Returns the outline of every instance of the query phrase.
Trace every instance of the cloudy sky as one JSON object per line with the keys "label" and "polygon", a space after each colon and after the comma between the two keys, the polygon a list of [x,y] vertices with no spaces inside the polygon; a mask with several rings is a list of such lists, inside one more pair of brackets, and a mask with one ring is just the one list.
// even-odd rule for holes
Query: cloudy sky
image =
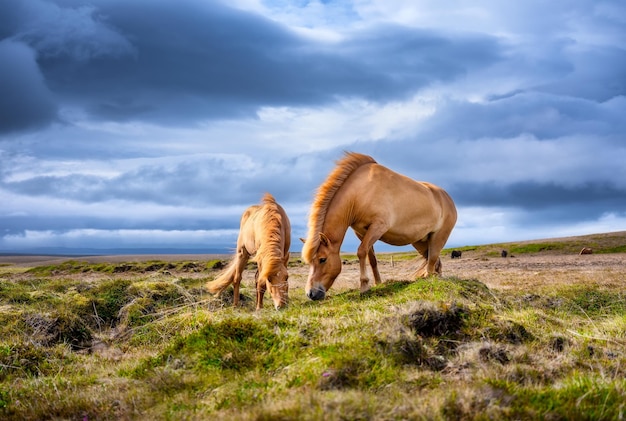
{"label": "cloudy sky", "polygon": [[[346,149],[371,155],[380,163],[417,180],[429,181],[446,188],[456,203],[460,215],[447,247],[626,230],[626,4],[621,0],[538,1],[330,0],[177,0],[1,0],[0,5],[0,253],[47,247],[90,249],[126,248],[225,249],[234,247],[242,211],[270,191],[290,215],[293,239],[306,235],[307,214],[316,189]],[[349,232],[343,249],[353,251],[357,243]],[[293,241],[292,251],[300,251],[300,241]]]}

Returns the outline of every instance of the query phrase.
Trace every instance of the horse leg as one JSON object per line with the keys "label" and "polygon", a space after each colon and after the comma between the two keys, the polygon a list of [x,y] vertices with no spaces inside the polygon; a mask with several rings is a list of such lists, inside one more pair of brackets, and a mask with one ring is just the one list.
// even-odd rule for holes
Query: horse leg
{"label": "horse leg", "polygon": [[[368,254],[368,258],[374,277],[375,281],[375,285],[377,285],[381,283],[381,278],[377,265],[377,260],[373,246],[369,250]],[[362,241],[364,237],[357,234],[357,237]]]}
{"label": "horse leg", "polygon": [[381,278],[377,265],[377,258],[376,258],[373,246],[372,246],[369,253],[368,254],[368,258],[374,277],[375,285],[377,285],[381,283]]}
{"label": "horse leg", "polygon": [[441,275],[442,271],[442,264],[440,258],[440,253],[444,246],[452,230],[453,223],[449,228],[445,227],[429,236],[427,275],[433,275],[431,274]]}
{"label": "horse leg", "polygon": [[421,264],[412,277],[417,278],[422,278],[428,276],[427,268],[429,252],[429,241],[419,241],[411,244],[417,251],[419,256],[421,256],[423,260]]}
{"label": "horse leg", "polygon": [[239,290],[240,284],[249,256],[249,254],[243,246],[238,248],[236,259],[237,259],[236,266],[235,274],[233,284],[234,295],[233,298],[233,306],[239,306]]}
{"label": "horse leg", "polygon": [[376,284],[381,282],[379,273],[377,267],[377,262],[372,245],[387,231],[387,225],[379,222],[380,223],[372,223],[363,236],[356,234],[362,240],[357,251],[357,255],[359,259],[360,271],[360,292],[363,293],[370,289],[369,283],[369,279],[366,272],[366,257],[369,256],[370,262],[374,275]]}
{"label": "horse leg", "polygon": [[258,310],[262,309],[263,305],[263,300],[266,289],[266,282],[263,281],[259,282],[259,271],[258,269],[255,275],[256,290],[257,294],[256,301],[256,310]]}

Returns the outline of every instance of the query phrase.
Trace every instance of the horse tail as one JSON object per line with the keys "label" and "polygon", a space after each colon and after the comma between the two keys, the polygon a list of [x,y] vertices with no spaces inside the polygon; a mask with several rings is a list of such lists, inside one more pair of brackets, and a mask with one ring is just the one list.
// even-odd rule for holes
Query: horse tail
{"label": "horse tail", "polygon": [[236,269],[237,265],[237,258],[231,260],[231,261],[227,267],[218,277],[211,281],[207,282],[206,287],[209,292],[216,295],[220,294],[224,289],[234,282]]}

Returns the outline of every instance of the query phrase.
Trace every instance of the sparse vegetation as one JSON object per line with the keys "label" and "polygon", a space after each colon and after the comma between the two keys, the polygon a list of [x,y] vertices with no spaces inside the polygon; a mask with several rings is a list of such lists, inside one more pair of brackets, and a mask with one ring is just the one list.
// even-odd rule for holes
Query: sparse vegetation
{"label": "sparse vegetation", "polygon": [[[218,299],[205,295],[202,285],[217,273],[211,262],[88,263],[76,261],[25,270],[0,265],[0,419],[164,419],[321,420],[366,419],[622,419],[626,410],[626,302],[623,284],[598,269],[584,280],[554,285],[546,274],[545,286],[528,290],[525,286],[489,287],[480,279],[452,276],[414,281],[403,279],[384,283],[361,295],[357,290],[336,288],[326,301],[306,301],[298,276],[294,276],[289,308],[281,312],[267,309],[255,313],[253,284],[243,284],[242,308],[232,309],[232,292]],[[525,247],[530,253],[566,253],[567,247],[539,248]],[[295,257],[290,264],[291,271],[304,273],[308,270]],[[478,246],[472,252],[483,253]]]}
{"label": "sparse vegetation", "polygon": [[[470,246],[454,248],[457,250],[464,251],[471,251],[478,255],[489,256],[493,257],[500,256],[501,251],[505,250],[510,253],[519,255],[524,254],[535,254],[539,253],[558,254],[578,254],[583,247],[591,247],[594,253],[604,254],[605,253],[621,253],[626,252],[626,231],[599,234],[551,239],[482,245],[478,246]],[[448,249],[443,251],[443,256],[448,254],[452,251]]]}

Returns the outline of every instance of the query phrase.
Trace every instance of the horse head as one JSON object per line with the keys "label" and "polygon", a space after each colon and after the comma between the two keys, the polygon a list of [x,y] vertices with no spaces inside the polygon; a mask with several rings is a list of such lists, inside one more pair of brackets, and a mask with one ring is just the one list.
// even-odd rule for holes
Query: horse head
{"label": "horse head", "polygon": [[269,291],[276,310],[283,309],[288,303],[288,272],[286,268],[282,266],[276,270],[275,270],[265,276],[261,275],[261,282],[265,282],[266,287]]}
{"label": "horse head", "polygon": [[[331,241],[324,233],[319,233],[319,246],[312,259],[308,261],[310,268],[308,279],[305,288],[305,292],[308,298],[315,300],[320,300],[325,298],[326,291],[330,288],[341,271],[342,265],[339,253],[340,244]],[[300,239],[304,242],[306,240]]]}

